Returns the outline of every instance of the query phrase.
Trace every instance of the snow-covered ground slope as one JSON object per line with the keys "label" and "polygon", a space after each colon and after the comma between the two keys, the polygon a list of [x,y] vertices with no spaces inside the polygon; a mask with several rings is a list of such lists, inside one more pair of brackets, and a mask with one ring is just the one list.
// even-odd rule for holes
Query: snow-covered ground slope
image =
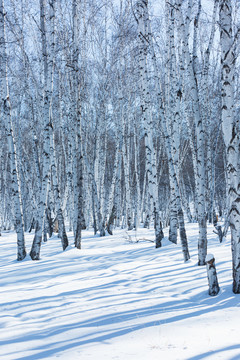
{"label": "snow-covered ground slope", "polygon": [[[59,239],[55,236],[42,246],[41,261],[33,262],[28,258],[22,262],[16,262],[16,237],[14,233],[3,233],[0,240],[0,358],[4,360],[26,359],[110,360],[108,359],[132,360],[223,359],[240,360],[240,295],[234,295],[231,290],[231,252],[229,239],[219,244],[216,236],[209,227],[209,251],[215,255],[216,265],[221,291],[216,297],[209,297],[206,268],[197,266],[197,242],[198,230],[196,224],[187,226],[187,230],[192,260],[184,264],[180,245],[169,244],[165,239],[163,248],[155,250],[153,243],[145,241],[153,239],[153,232],[145,229],[128,233],[124,230],[115,231],[115,235],[103,238],[93,237],[90,231],[83,231],[82,251],[70,246],[63,254]],[[33,234],[26,234],[27,244],[29,250]],[[141,239],[137,244],[135,239]]]}

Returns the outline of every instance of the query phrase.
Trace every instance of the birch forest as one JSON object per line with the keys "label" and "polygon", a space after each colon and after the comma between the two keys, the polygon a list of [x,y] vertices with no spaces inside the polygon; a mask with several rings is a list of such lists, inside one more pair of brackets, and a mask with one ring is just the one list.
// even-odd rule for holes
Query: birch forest
{"label": "birch forest", "polygon": [[17,237],[16,251],[19,262],[27,256],[24,233],[31,232],[33,240],[30,254],[31,260],[40,260],[42,241],[46,241],[57,231],[64,251],[69,245],[68,232],[74,232],[74,247],[81,249],[82,229],[92,229],[99,237],[99,249],[102,237],[120,227],[135,231],[140,227],[155,227],[155,246],[160,252],[162,239],[167,236],[172,243],[181,243],[183,262],[190,259],[185,223],[198,222],[199,234],[195,244],[198,249],[198,265],[205,265],[207,253],[207,224],[213,223],[220,242],[231,231],[233,293],[240,293],[240,61],[240,2],[236,0],[174,0],[158,1],[138,0],[0,0],[0,80],[1,102],[0,125],[0,226],[2,230],[16,229]]}

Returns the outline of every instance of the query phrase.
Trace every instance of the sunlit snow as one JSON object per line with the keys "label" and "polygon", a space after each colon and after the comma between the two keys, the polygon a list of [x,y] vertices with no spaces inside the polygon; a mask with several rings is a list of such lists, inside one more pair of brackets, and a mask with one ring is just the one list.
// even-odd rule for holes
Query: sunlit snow
{"label": "sunlit snow", "polygon": [[[4,232],[0,238],[1,246],[0,258],[1,276],[0,312],[1,316],[0,337],[0,358],[4,360],[36,360],[40,359],[101,360],[117,359],[124,360],[179,360],[222,359],[235,360],[240,359],[240,296],[231,292],[231,251],[229,238],[220,245],[211,226],[208,230],[209,242],[209,253],[214,254],[221,292],[215,297],[209,297],[206,267],[197,267],[197,245],[198,229],[197,224],[188,224],[187,229],[192,260],[184,264],[180,245],[169,244],[165,239],[163,248],[156,250],[152,242],[154,235],[152,230],[142,229],[137,231],[116,230],[114,236],[94,237],[91,231],[83,231],[82,251],[70,246],[65,252],[61,251],[60,241],[55,234],[47,243],[43,243],[40,261],[32,262],[28,256],[23,262],[16,262],[16,235],[12,232]],[[28,251],[34,234],[27,234]]]}

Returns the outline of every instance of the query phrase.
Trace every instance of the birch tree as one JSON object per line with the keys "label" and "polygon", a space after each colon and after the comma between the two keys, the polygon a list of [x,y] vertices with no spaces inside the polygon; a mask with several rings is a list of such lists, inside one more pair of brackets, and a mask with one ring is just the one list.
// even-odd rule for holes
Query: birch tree
{"label": "birch tree", "polygon": [[234,42],[236,39],[233,34],[232,13],[232,6],[231,1],[221,0],[219,9],[220,31],[221,57],[222,100],[222,127],[225,145],[226,145],[227,161],[228,190],[229,206],[229,220],[231,232],[232,260],[233,274],[233,292],[238,294],[240,291],[240,135],[239,118],[234,116],[234,79],[236,55],[234,49]]}
{"label": "birch tree", "polygon": [[156,248],[161,247],[162,234],[159,215],[159,206],[157,182],[156,167],[156,158],[153,140],[153,128],[151,107],[149,83],[149,79],[147,65],[147,61],[149,36],[147,26],[147,9],[148,1],[143,0],[136,3],[136,14],[138,25],[139,51],[139,66],[141,86],[142,98],[141,106],[143,122],[146,157],[146,165],[149,187],[149,193],[150,197],[153,202],[154,222],[155,226]]}
{"label": "birch tree", "polygon": [[78,45],[79,37],[78,27],[79,25],[78,20],[78,16],[77,12],[79,1],[77,0],[73,0],[72,5],[73,36],[73,57],[72,64],[73,70],[72,74],[73,78],[72,91],[73,107],[72,132],[74,136],[73,141],[73,170],[74,216],[74,227],[75,247],[81,250],[81,233],[83,226],[83,149],[82,140],[81,117],[80,85],[79,72],[79,43]]}
{"label": "birch tree", "polygon": [[[49,186],[50,164],[50,129],[52,126],[50,119],[50,109],[52,97],[52,87],[53,65],[53,53],[50,57],[47,47],[46,28],[46,0],[40,0],[40,24],[41,34],[42,56],[43,62],[44,84],[43,107],[43,143],[42,166],[42,179],[38,206],[38,210],[36,222],[35,234],[30,254],[32,260],[39,260],[40,256],[40,252],[42,239],[42,235],[44,227],[45,210],[46,210]],[[49,0],[51,10],[53,9],[55,0]]]}
{"label": "birch tree", "polygon": [[[201,1],[198,2],[198,11],[194,23],[194,29],[193,52],[192,59],[190,55],[189,44],[189,34],[188,29],[189,27],[191,7],[188,11],[186,25],[183,19],[181,5],[181,1],[176,0],[176,5],[177,15],[179,23],[179,27],[182,35],[183,51],[183,56],[186,66],[189,88],[189,93],[191,101],[191,105],[194,119],[196,139],[196,157],[197,161],[196,176],[196,182],[198,205],[198,219],[199,229],[198,252],[199,259],[197,264],[204,265],[207,252],[207,225],[206,221],[205,188],[205,154],[204,150],[205,142],[205,129],[201,112],[198,87],[197,70],[196,61],[197,63],[196,45],[196,35],[201,6]],[[189,5],[191,6],[192,2],[190,0]]]}
{"label": "birch tree", "polygon": [[25,243],[24,234],[24,225],[22,207],[21,187],[20,185],[19,168],[16,151],[16,146],[13,131],[13,127],[11,113],[11,106],[9,90],[8,86],[7,67],[7,62],[5,30],[5,13],[3,0],[0,0],[0,80],[1,102],[1,121],[5,123],[8,142],[9,159],[11,172],[11,193],[13,200],[14,206],[15,224],[17,236],[17,258],[19,261],[24,259],[26,255]]}

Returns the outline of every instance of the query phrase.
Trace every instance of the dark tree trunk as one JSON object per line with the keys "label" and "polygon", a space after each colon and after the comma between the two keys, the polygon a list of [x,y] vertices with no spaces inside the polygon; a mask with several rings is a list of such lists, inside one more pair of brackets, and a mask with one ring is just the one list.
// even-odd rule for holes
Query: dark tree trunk
{"label": "dark tree trunk", "polygon": [[180,238],[182,246],[182,250],[184,259],[185,262],[189,260],[190,258],[190,254],[189,254],[187,238],[184,221],[184,215],[181,207],[178,212],[178,220],[179,226]]}
{"label": "dark tree trunk", "polygon": [[116,206],[114,205],[112,209],[111,216],[110,214],[109,220],[107,224],[107,230],[110,235],[113,235],[113,231],[112,231],[115,218],[116,218]]}

